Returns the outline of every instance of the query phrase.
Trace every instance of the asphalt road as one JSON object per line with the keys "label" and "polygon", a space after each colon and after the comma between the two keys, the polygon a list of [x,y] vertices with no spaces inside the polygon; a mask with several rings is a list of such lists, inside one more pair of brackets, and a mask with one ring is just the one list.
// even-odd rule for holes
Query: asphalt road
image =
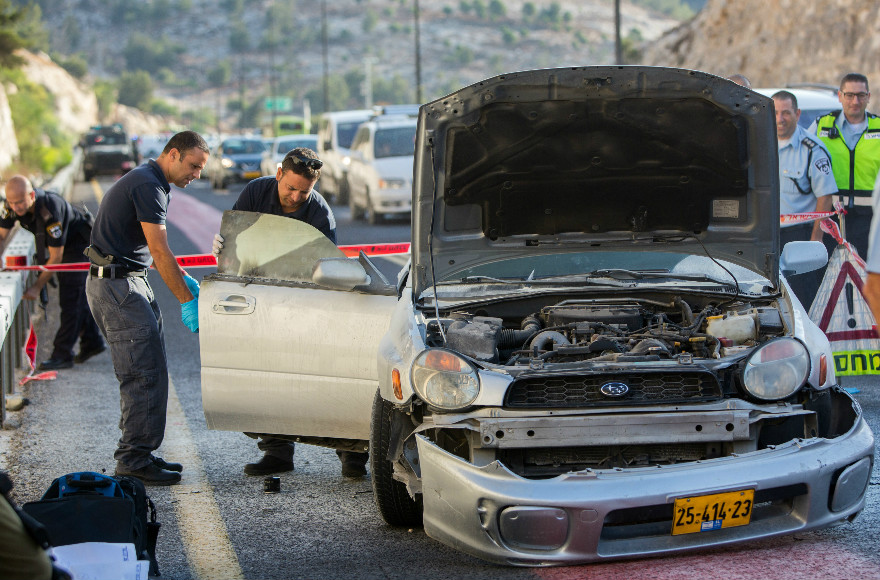
{"label": "asphalt road", "polygon": [[[250,578],[468,579],[566,578],[880,578],[880,561],[876,540],[880,535],[880,477],[876,461],[866,510],[856,522],[828,530],[792,535],[738,547],[709,550],[684,556],[554,569],[507,568],[487,564],[428,539],[421,529],[393,529],[381,522],[373,502],[369,477],[356,481],[343,479],[333,450],[298,445],[293,473],[282,475],[280,494],[264,494],[262,479],[244,476],[242,466],[261,457],[254,441],[239,433],[207,431],[201,405],[198,338],[179,322],[179,307],[156,274],[149,275],[164,314],[172,390],[166,436],[160,455],[186,463],[181,486],[149,489],[163,523],[157,552],[163,579]],[[74,471],[114,471],[112,455],[118,435],[119,396],[109,355],[103,354],[71,370],[61,371],[55,381],[31,382],[23,389],[31,404],[9,415],[10,428],[0,433],[0,462],[12,475],[20,503],[38,498],[55,476]],[[375,226],[350,222],[347,208],[335,208],[340,244],[409,241],[408,221]],[[877,378],[846,379],[844,386],[855,390],[875,433],[880,433],[880,397]],[[230,208],[241,186],[213,193],[205,182],[197,182],[182,193],[221,211]],[[58,302],[53,298],[46,317],[35,316],[40,343],[38,361],[48,357]],[[169,225],[170,245],[178,255],[206,252],[205,240],[195,243],[182,227]],[[97,192],[90,184],[78,183],[74,197],[96,208],[95,198],[112,180],[101,180]],[[191,214],[177,223],[196,223],[201,216]],[[211,270],[191,270],[198,279]]]}

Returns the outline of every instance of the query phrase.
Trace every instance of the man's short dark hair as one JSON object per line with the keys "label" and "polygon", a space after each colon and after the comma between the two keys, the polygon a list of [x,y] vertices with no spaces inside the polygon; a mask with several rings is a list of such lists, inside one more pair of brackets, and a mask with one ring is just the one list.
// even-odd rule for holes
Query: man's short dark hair
{"label": "man's short dark hair", "polygon": [[186,153],[192,149],[198,149],[206,153],[210,153],[209,147],[204,139],[196,132],[187,130],[178,133],[171,137],[163,149],[162,153],[166,154],[172,149],[177,149],[180,153],[182,158]]}
{"label": "man's short dark hair", "polygon": [[299,159],[310,159],[319,160],[318,156],[316,152],[306,147],[297,147],[286,154],[281,165],[282,173],[290,171],[307,178],[313,180],[320,178],[321,170],[309,167]]}
{"label": "man's short dark hair", "polygon": [[798,106],[797,99],[794,94],[788,91],[784,90],[780,90],[773,94],[771,98],[775,100],[777,99],[782,100],[790,100],[795,110],[798,110]]}
{"label": "man's short dark hair", "polygon": [[866,88],[866,91],[870,92],[867,76],[859,73],[847,73],[842,79],[840,85],[840,90],[842,91],[845,84],[849,82],[864,83]]}

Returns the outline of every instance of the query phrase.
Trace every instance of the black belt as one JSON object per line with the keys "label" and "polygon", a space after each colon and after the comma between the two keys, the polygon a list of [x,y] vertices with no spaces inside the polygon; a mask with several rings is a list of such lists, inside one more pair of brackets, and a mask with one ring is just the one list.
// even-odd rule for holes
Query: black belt
{"label": "black belt", "polygon": [[99,278],[111,278],[109,279],[132,277],[146,277],[148,272],[146,269],[138,270],[129,270],[117,265],[101,266],[97,266],[91,263],[89,270],[90,275]]}

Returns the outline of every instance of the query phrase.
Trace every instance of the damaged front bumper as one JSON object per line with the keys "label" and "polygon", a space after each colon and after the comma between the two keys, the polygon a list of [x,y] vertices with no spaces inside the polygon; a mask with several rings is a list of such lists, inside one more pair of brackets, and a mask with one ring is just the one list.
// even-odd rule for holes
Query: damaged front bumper
{"label": "damaged front bumper", "polygon": [[[563,565],[677,552],[712,545],[722,545],[830,526],[854,518],[863,508],[874,455],[874,438],[856,402],[854,424],[843,434],[834,438],[797,439],[776,447],[717,459],[630,469],[585,470],[547,479],[528,479],[518,476],[498,460],[480,468],[444,450],[423,435],[416,435],[424,506],[424,524],[427,535],[472,555],[501,564],[534,566]],[[754,507],[749,525],[681,535],[671,535],[674,499],[742,490],[755,489]]]}

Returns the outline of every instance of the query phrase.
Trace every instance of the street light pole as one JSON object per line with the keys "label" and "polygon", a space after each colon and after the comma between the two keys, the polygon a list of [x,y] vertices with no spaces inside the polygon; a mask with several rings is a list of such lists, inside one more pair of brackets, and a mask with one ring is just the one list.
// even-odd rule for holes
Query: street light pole
{"label": "street light pole", "polygon": [[326,112],[330,110],[329,99],[329,74],[328,51],[328,33],[326,7],[326,0],[322,0],[322,47],[323,69],[323,111]]}
{"label": "street light pole", "polygon": [[614,3],[615,27],[615,56],[616,64],[623,64],[622,44],[621,37],[621,23],[620,4],[620,0],[615,0]]}
{"label": "street light pole", "polygon": [[416,103],[421,105],[422,101],[421,65],[420,46],[420,13],[419,0],[415,0],[414,5],[415,27],[415,44],[416,78]]}

